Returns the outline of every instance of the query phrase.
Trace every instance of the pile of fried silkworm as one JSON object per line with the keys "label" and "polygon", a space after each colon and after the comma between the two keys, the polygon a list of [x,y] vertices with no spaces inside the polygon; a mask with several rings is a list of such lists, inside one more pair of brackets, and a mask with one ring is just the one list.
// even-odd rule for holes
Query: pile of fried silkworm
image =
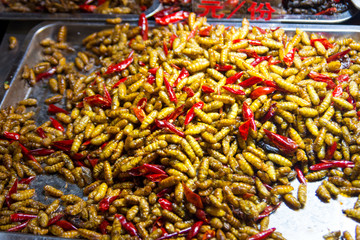
{"label": "pile of fried silkworm", "polygon": [[[34,66],[24,66],[22,78],[34,86],[37,81],[47,81],[53,96],[45,100],[50,120],[38,125],[32,118],[35,113],[25,109],[29,106],[43,105],[34,99],[25,99],[16,106],[1,110],[0,171],[0,230],[52,235],[69,238],[112,239],[286,239],[274,228],[269,228],[269,217],[282,202],[294,209],[302,209],[306,203],[308,182],[325,179],[315,193],[326,203],[340,194],[357,197],[360,193],[360,156],[359,95],[360,44],[350,38],[339,39],[329,38],[297,29],[291,37],[281,28],[272,29],[250,28],[248,20],[244,19],[241,27],[212,26],[191,12],[187,22],[149,29],[145,19],[138,28],[125,24],[96,32],[83,39],[84,50],[76,52],[74,62],[66,58],[73,49],[66,43],[67,27],[60,27],[57,39],[45,39],[40,43],[43,47],[43,61]],[[44,193],[56,199],[48,205],[33,199],[35,192],[30,183],[37,175],[46,173],[62,178],[83,188],[84,198],[61,191],[49,185],[44,187]],[[344,209],[344,214],[360,221],[359,199],[353,209]],[[289,183],[297,177],[300,184],[297,190]],[[342,233],[334,232],[325,238],[337,239]],[[352,239],[348,231],[343,233],[344,239]]]}
{"label": "pile of fried silkworm", "polygon": [[[103,14],[120,14],[139,13],[140,11],[139,5],[133,1],[123,0],[100,0],[96,1],[92,0],[51,0],[34,0],[30,1],[26,0],[4,0],[3,3],[6,7],[6,11],[21,12],[36,12],[59,13],[91,12]],[[151,3],[143,0],[138,4],[150,7]]]}

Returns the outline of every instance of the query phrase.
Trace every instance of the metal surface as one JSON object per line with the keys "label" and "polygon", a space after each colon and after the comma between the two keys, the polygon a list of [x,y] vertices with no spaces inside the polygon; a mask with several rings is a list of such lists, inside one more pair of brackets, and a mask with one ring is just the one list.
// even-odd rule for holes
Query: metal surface
{"label": "metal surface", "polygon": [[[138,20],[138,14],[106,14],[84,13],[39,13],[41,12],[27,13],[15,12],[7,11],[6,7],[0,2],[0,20],[17,20],[21,21],[34,20],[39,20],[43,21],[47,20],[66,21],[101,21],[105,20],[109,18],[114,18],[119,17],[126,21]],[[152,16],[159,9],[160,5],[159,0],[153,0],[153,4],[144,12],[147,17]]]}
{"label": "metal surface", "polygon": [[[331,199],[330,203],[322,203],[315,195],[315,191],[320,182],[308,184],[308,200],[305,208],[297,211],[290,210],[284,203],[270,218],[270,227],[276,227],[278,231],[282,233],[284,237],[291,240],[316,239],[322,239],[322,236],[331,231],[339,230],[343,231],[347,230],[354,236],[356,222],[346,217],[342,212],[343,209],[352,208],[357,198],[347,198],[340,196],[336,199]],[[25,63],[31,66],[35,65],[41,58],[41,48],[39,44],[40,40],[48,37],[52,38],[56,38],[57,31],[61,25],[66,25],[68,28],[68,43],[77,50],[81,49],[81,40],[90,33],[104,29],[112,26],[98,23],[55,22],[57,23],[42,23],[29,32],[25,40],[23,46],[20,50],[20,55],[7,78],[0,80],[0,87],[7,79],[11,84],[10,89],[4,94],[1,86],[0,96],[4,96],[0,106],[2,108],[12,105],[21,100],[27,97],[35,97],[41,102],[52,93],[46,88],[46,82],[42,81],[33,88],[30,88],[28,84],[23,80],[21,80],[21,72]],[[271,28],[279,26],[285,30],[291,35],[297,27],[309,32],[314,32],[327,37],[351,37],[360,42],[360,26],[292,24],[282,24],[274,23],[268,24],[260,23],[255,25],[265,28]],[[36,198],[43,202],[49,201],[49,199],[45,199],[42,192],[42,188],[45,184],[50,184],[63,190],[65,194],[74,193],[81,196],[81,190],[75,185],[65,183],[65,181],[53,175],[40,175],[35,181],[31,183],[31,187],[36,188]],[[56,239],[58,238],[42,237],[29,235],[0,233],[0,239]],[[40,113],[37,116],[37,120],[42,123],[48,117],[45,113],[47,107],[40,103],[40,108],[35,110]],[[240,26],[240,23],[223,23],[228,26],[233,25]],[[292,183],[296,190],[298,183],[295,179]],[[138,22],[129,22],[134,26]],[[213,24],[219,23],[214,21],[208,21]],[[153,21],[148,24],[154,26]]]}

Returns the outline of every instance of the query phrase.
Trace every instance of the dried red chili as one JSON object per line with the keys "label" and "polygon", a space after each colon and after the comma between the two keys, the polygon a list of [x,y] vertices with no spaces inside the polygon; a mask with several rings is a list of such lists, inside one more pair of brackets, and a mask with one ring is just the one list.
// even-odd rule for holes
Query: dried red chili
{"label": "dried red chili", "polygon": [[51,104],[48,107],[48,113],[51,114],[62,113],[69,114],[69,112],[61,108],[56,106],[57,105]]}
{"label": "dried red chili", "polygon": [[36,82],[37,82],[45,78],[46,78],[50,77],[56,73],[56,67],[54,67],[50,68],[48,71],[41,73],[40,72],[37,76],[36,74]]}
{"label": "dried red chili", "polygon": [[180,71],[179,75],[175,81],[173,85],[173,87],[176,87],[181,80],[189,76],[190,75],[188,71],[184,68],[182,68],[181,73]]}
{"label": "dried red chili", "polygon": [[252,99],[256,99],[262,95],[267,95],[272,93],[277,89],[273,87],[259,87],[257,88],[251,92],[250,97]]}
{"label": "dried red chili", "polygon": [[204,105],[204,102],[200,101],[200,102],[194,104],[189,110],[185,118],[184,125],[185,125],[189,124],[194,117],[195,116],[194,109],[195,108],[197,108],[202,109]]}
{"label": "dried red chili", "polygon": [[171,101],[177,103],[177,98],[175,92],[173,88],[168,81],[164,75],[164,80],[165,88],[166,88],[169,95],[170,102]]}
{"label": "dried red chili", "polygon": [[240,123],[239,129],[239,133],[241,137],[245,140],[247,140],[249,130],[250,126],[250,120],[247,120],[247,121],[241,124]]}
{"label": "dried red chili", "polygon": [[228,78],[227,78],[226,82],[226,86],[228,84],[232,84],[236,82],[237,80],[241,78],[241,76],[245,73],[241,72],[239,72],[237,73],[232,76]]}
{"label": "dried red chili", "polygon": [[185,19],[188,18],[189,14],[189,12],[183,11],[179,11],[174,13],[173,13],[166,16],[155,18],[156,23],[160,24],[161,25],[168,25],[170,23],[174,23]]}
{"label": "dried red chili", "polygon": [[119,72],[126,69],[133,61],[133,57],[131,57],[133,56],[129,57],[123,61],[117,64],[110,65],[105,73],[106,74],[111,74],[117,72]]}
{"label": "dried red chili", "polygon": [[263,79],[259,77],[255,76],[252,77],[243,81],[239,83],[240,86],[245,88],[250,87],[254,85],[263,81]]}
{"label": "dried red chili", "polygon": [[141,30],[141,34],[143,41],[148,40],[148,29],[149,29],[148,25],[148,21],[145,14],[143,13],[141,13],[139,17],[138,26],[139,26]]}
{"label": "dried red chili", "polygon": [[204,85],[202,85],[202,91],[205,93],[211,93],[215,92],[215,90],[208,86]]}
{"label": "dried red chili", "polygon": [[164,198],[159,198],[158,201],[160,205],[163,209],[165,209],[169,211],[172,211],[173,207],[172,209],[172,203],[168,200]]}
{"label": "dried red chili", "polygon": [[189,202],[195,205],[195,207],[201,209],[203,208],[203,204],[200,196],[192,191],[186,184],[182,183],[184,189],[184,193],[187,200]]}
{"label": "dried red chili", "polygon": [[64,132],[62,131],[66,131],[65,130],[61,123],[59,122],[55,119],[51,117],[50,118],[51,124],[52,124],[54,128],[58,130]]}
{"label": "dried red chili", "polygon": [[281,135],[271,132],[266,129],[264,129],[264,131],[266,135],[272,143],[282,151],[282,152],[287,153],[293,153],[298,148],[298,144],[291,139]]}
{"label": "dried red chili", "polygon": [[192,226],[188,234],[187,235],[186,240],[190,240],[196,236],[199,232],[202,225],[203,225],[203,221],[199,221],[194,224]]}
{"label": "dried red chili", "polygon": [[228,86],[222,86],[222,88],[230,92],[231,93],[238,95],[245,95],[245,92],[240,89],[234,89]]}

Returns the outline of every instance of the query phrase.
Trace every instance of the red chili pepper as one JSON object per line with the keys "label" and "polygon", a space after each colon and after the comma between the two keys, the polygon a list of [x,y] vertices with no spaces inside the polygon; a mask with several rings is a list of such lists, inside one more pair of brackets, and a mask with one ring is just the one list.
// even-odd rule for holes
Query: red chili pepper
{"label": "red chili pepper", "polygon": [[197,108],[202,109],[204,105],[204,102],[200,101],[200,102],[194,104],[190,109],[186,115],[185,119],[184,124],[185,125],[189,124],[194,117],[195,116],[194,112],[194,108]]}
{"label": "red chili pepper", "polygon": [[48,71],[41,73],[40,72],[37,76],[36,74],[36,82],[37,82],[45,78],[47,78],[55,74],[56,72],[56,67],[54,67],[50,68]]}
{"label": "red chili pepper", "polygon": [[[255,220],[257,221],[263,218],[268,216],[276,211],[276,209],[280,207],[281,203],[280,201],[278,204],[274,206],[272,205],[268,205]],[[272,190],[270,189],[268,188],[268,190]],[[264,186],[266,186],[265,183]]]}
{"label": "red chili pepper", "polygon": [[270,119],[275,115],[276,109],[276,103],[275,103],[271,104],[271,105],[268,111],[265,116],[261,119],[261,123],[264,123]]}
{"label": "red chili pepper", "polygon": [[135,108],[134,106],[133,110],[135,115],[141,123],[143,122],[146,116],[144,110],[140,108]]}
{"label": "red chili pepper", "polygon": [[297,48],[295,48],[291,49],[284,57],[283,60],[285,64],[289,67],[293,64],[295,53],[297,50]]}
{"label": "red chili pepper", "polygon": [[168,54],[168,48],[166,44],[165,39],[163,41],[163,49],[166,57]]}
{"label": "red chili pepper", "polygon": [[169,211],[172,211],[173,210],[172,206],[172,202],[171,202],[168,200],[164,198],[159,198],[158,201],[160,205],[163,209],[165,209]]}
{"label": "red chili pepper", "polygon": [[202,91],[205,93],[211,93],[215,92],[215,90],[208,86],[204,85],[202,85]]}
{"label": "red chili pepper", "polygon": [[168,25],[170,23],[174,23],[185,19],[188,18],[189,14],[189,12],[183,11],[180,11],[173,13],[163,17],[157,18],[155,18],[156,23],[160,24],[161,25]]}
{"label": "red chili pepper", "polygon": [[[98,0],[97,2],[97,6],[99,6],[105,3],[107,1],[105,0]],[[91,2],[92,2],[92,1],[91,0]]]}
{"label": "red chili pepper", "polygon": [[350,48],[346,50],[335,54],[327,58],[327,59],[328,64],[330,62],[335,61],[342,58],[343,57],[350,52],[351,49]]}
{"label": "red chili pepper", "polygon": [[259,58],[258,54],[253,50],[251,49],[238,49],[237,51],[239,52],[246,53],[248,57],[253,58]]}
{"label": "red chili pepper", "polygon": [[64,214],[62,213],[59,214],[50,219],[47,226],[48,226],[52,225],[56,223],[63,217],[64,217]]}
{"label": "red chili pepper", "polygon": [[69,112],[61,108],[56,106],[57,105],[51,104],[48,107],[48,113],[52,114],[61,113],[69,114]]}
{"label": "red chili pepper", "polygon": [[81,4],[83,5],[79,5],[79,9],[80,9],[87,12],[94,12],[97,8],[97,6],[93,5]]}
{"label": "red chili pepper", "polygon": [[51,117],[50,116],[50,120],[54,128],[58,130],[63,132],[65,130],[63,126],[62,126],[60,122],[59,122],[55,119]]}
{"label": "red chili pepper", "polygon": [[196,214],[195,214],[198,219],[206,223],[209,223],[208,219],[206,218],[206,214],[204,210],[200,209],[197,209],[196,212]]}
{"label": "red chili pepper", "polygon": [[165,86],[169,95],[170,102],[171,101],[177,103],[177,100],[175,92],[173,88],[168,81],[164,75],[164,80]]}
{"label": "red chili pepper", "polygon": [[238,84],[242,87],[246,88],[254,85],[263,81],[263,79],[259,77],[254,76],[250,78],[245,80]]}
{"label": "red chili pepper", "polygon": [[332,80],[331,78],[323,74],[318,73],[313,71],[309,71],[311,72],[308,74],[310,78],[316,81],[323,82],[327,83],[327,88],[332,89],[333,89],[337,86],[336,85]]}
{"label": "red chili pepper", "polygon": [[266,34],[266,30],[263,29],[259,27],[255,26],[253,27],[255,28],[262,34]]}
{"label": "red chili pepper", "polygon": [[166,174],[166,172],[165,171],[161,169],[159,165],[152,164],[148,164],[146,163],[138,167],[136,167],[130,170],[128,173],[133,176],[143,176],[151,173],[152,174]]}
{"label": "red chili pepper", "polygon": [[326,38],[320,38],[318,39],[312,39],[310,40],[311,46],[315,47],[314,46],[314,43],[317,41],[321,42],[322,44],[325,48],[326,49],[332,48],[335,46],[329,42]]}
{"label": "red chili pepper", "polygon": [[278,88],[277,84],[273,81],[269,80],[266,80],[262,82],[262,84],[268,87]]}
{"label": "red chili pepper", "polygon": [[270,28],[270,31],[274,32],[275,31],[281,28],[279,27],[275,27],[277,28]]}
{"label": "red chili pepper", "polygon": [[88,160],[92,167],[96,167],[95,166],[98,162],[99,159],[88,159]]}
{"label": "red chili pepper", "polygon": [[342,85],[340,84],[336,86],[332,93],[332,96],[336,97],[340,97],[341,96],[343,92]]}
{"label": "red chili pepper", "polygon": [[28,214],[20,213],[14,213],[10,215],[10,220],[13,222],[18,222],[25,221],[35,218],[37,218],[37,215]]}
{"label": "red chili pepper", "polygon": [[251,45],[257,46],[261,46],[262,44],[260,40],[248,40],[248,43]]}
{"label": "red chili pepper", "polygon": [[202,238],[202,240],[206,240],[209,239],[214,238],[216,234],[214,230],[207,230],[204,234]]}
{"label": "red chili pepper", "polygon": [[329,148],[326,153],[325,158],[326,159],[332,159],[335,151],[336,151],[337,147],[337,143],[335,140],[334,142]]}
{"label": "red chili pepper", "polygon": [[136,228],[131,222],[127,222],[126,218],[123,216],[119,214],[115,214],[115,217],[118,218],[122,226],[131,236],[138,236],[138,232]]}
{"label": "red chili pepper", "polygon": [[281,135],[277,134],[271,132],[266,129],[264,129],[265,133],[271,142],[282,151],[285,153],[290,153],[294,152],[298,148],[298,144],[291,139]]}
{"label": "red chili pepper", "polygon": [[87,97],[86,97],[82,100],[87,103],[91,106],[98,106],[104,108],[109,107],[111,106],[111,102],[110,102],[105,98],[102,96],[98,94],[95,95],[94,95]]}
{"label": "red chili pepper", "polygon": [[326,9],[315,14],[316,15],[329,15],[333,14],[337,12],[337,8],[336,7],[332,7],[327,9]]}
{"label": "red chili pepper", "polygon": [[118,196],[116,195],[117,196],[112,196],[103,198],[99,203],[99,210],[103,212],[106,212],[109,208],[110,204],[117,199]]}
{"label": "red chili pepper", "polygon": [[324,163],[328,164],[326,163],[332,164],[333,167],[346,168],[353,168],[355,164],[355,163],[351,161],[341,160],[322,160],[320,161]]}
{"label": "red chili pepper", "polygon": [[143,62],[139,60],[138,62],[139,66],[145,66],[147,65]]}
{"label": "red chili pepper", "polygon": [[180,7],[178,6],[173,6],[165,8],[164,9],[160,11],[155,13],[153,16],[155,18],[160,18],[168,15],[176,11],[179,11],[180,9]]}
{"label": "red chili pepper", "polygon": [[242,123],[239,127],[239,133],[241,137],[245,140],[247,140],[249,130],[250,126],[250,120],[245,121],[247,122]]}
{"label": "red chili pepper", "polygon": [[149,174],[144,176],[149,180],[153,182],[160,182],[165,179],[169,177],[167,174]]}
{"label": "red chili pepper", "polygon": [[67,231],[72,230],[77,230],[77,229],[74,225],[69,222],[65,220],[60,220],[55,223],[55,224],[59,226],[65,230]]}
{"label": "red chili pepper", "polygon": [[47,137],[44,130],[40,127],[36,129],[36,132],[41,138],[45,139]]}
{"label": "red chili pepper", "polygon": [[72,145],[74,140],[70,139],[71,140],[62,140],[53,142],[53,144],[61,145],[62,146],[70,146]]}
{"label": "red chili pepper", "polygon": [[35,179],[35,176],[30,176],[30,177],[22,179],[17,183],[21,184],[28,184]]}
{"label": "red chili pepper", "polygon": [[188,234],[187,235],[186,240],[190,240],[196,236],[199,232],[200,229],[203,224],[203,221],[199,221],[194,224],[192,226]]}
{"label": "red chili pepper", "polygon": [[180,116],[183,112],[183,109],[185,105],[186,104],[182,104],[182,105],[178,107],[170,114],[164,119],[168,121],[171,120],[175,121],[179,115]]}
{"label": "red chili pepper", "polygon": [[182,184],[184,188],[184,193],[187,200],[189,202],[195,205],[196,208],[203,209],[203,204],[200,196],[192,191],[186,184],[182,183]]}
{"label": "red chili pepper", "polygon": [[338,75],[337,80],[339,83],[343,82],[347,82],[351,79],[350,78],[348,74],[343,74],[339,76]]}
{"label": "red chili pepper", "polygon": [[181,73],[180,71],[179,75],[175,81],[173,85],[173,87],[176,87],[181,80],[189,76],[190,75],[188,71],[184,68],[182,68]]}
{"label": "red chili pepper", "polygon": [[151,85],[155,82],[155,78],[156,79],[154,75],[149,75],[148,79],[147,77],[147,82],[151,84]]}
{"label": "red chili pepper", "polygon": [[205,37],[210,35],[210,31],[211,31],[213,26],[211,24],[210,26],[203,28],[199,30],[199,34],[201,37]]}
{"label": "red chili pepper", "polygon": [[156,75],[156,73],[159,68],[160,67],[156,67],[156,68],[149,69],[148,72],[153,75]]}
{"label": "red chili pepper", "polygon": [[240,89],[234,89],[228,86],[222,86],[222,88],[234,94],[239,95],[245,95],[245,92]]}
{"label": "red chili pepper", "polygon": [[147,103],[147,98],[145,97],[143,98],[142,98],[138,101],[137,106],[138,108],[143,109],[144,109]]}
{"label": "red chili pepper", "polygon": [[262,56],[257,58],[250,64],[254,67],[257,66],[259,64],[264,61],[268,61],[271,57],[272,59],[272,56]]}
{"label": "red chili pepper", "polygon": [[297,179],[298,179],[300,183],[307,184],[307,180],[304,175],[300,168],[299,169],[296,165],[294,168],[297,174]]}
{"label": "red chili pepper", "polygon": [[108,233],[107,228],[110,224],[107,220],[104,219],[99,226],[99,228],[102,235],[103,233],[103,235]]}
{"label": "red chili pepper", "polygon": [[258,233],[254,235],[247,239],[250,240],[261,240],[265,239],[273,233],[276,229],[277,228],[273,228],[266,230]]}
{"label": "red chili pepper", "polygon": [[107,100],[107,101],[111,103],[112,101],[111,95],[110,94],[105,84],[106,83],[103,84],[104,90],[104,96]]}
{"label": "red chili pepper", "polygon": [[270,66],[271,65],[275,65],[281,63],[281,61],[279,60],[277,60],[272,57],[268,60],[268,65]]}
{"label": "red chili pepper", "polygon": [[349,91],[349,86],[346,87],[346,91],[348,94],[348,98],[346,100],[353,105],[354,109],[356,109],[356,101],[355,100],[351,95]]}
{"label": "red chili pepper", "polygon": [[188,96],[189,97],[193,97],[195,93],[194,92],[190,87],[186,86],[182,89],[182,90],[186,92]]}
{"label": "red chili pepper", "polygon": [[119,72],[126,69],[133,61],[133,57],[128,57],[127,59],[117,64],[111,65],[110,65],[105,73],[106,74],[111,74],[117,72]]}
{"label": "red chili pepper", "polygon": [[239,72],[237,73],[232,76],[228,78],[227,77],[226,84],[227,86],[227,84],[231,84],[235,83],[238,79],[240,79],[243,74],[243,72]]}
{"label": "red chili pepper", "polygon": [[229,65],[222,65],[216,64],[215,66],[215,70],[222,72],[225,72],[233,69],[233,66]]}
{"label": "red chili pepper", "polygon": [[331,163],[326,163],[322,162],[322,163],[315,164],[309,167],[310,170],[315,171],[323,170],[328,169],[333,167],[333,164]]}
{"label": "red chili pepper", "polygon": [[191,40],[189,39],[194,38],[194,36],[195,36],[198,29],[198,26],[196,26],[190,33],[187,38],[186,41]]}
{"label": "red chili pepper", "polygon": [[183,132],[179,130],[171,123],[165,120],[159,120],[155,119],[155,123],[158,128],[166,128],[170,130],[172,132],[180,136],[181,137],[185,137],[185,136],[184,132]]}
{"label": "red chili pepper", "polygon": [[252,99],[256,99],[262,95],[267,95],[272,93],[277,89],[273,87],[259,87],[257,88],[251,92],[250,97]]}
{"label": "red chili pepper", "polygon": [[173,47],[173,43],[174,41],[177,37],[178,36],[174,34],[170,37],[169,44],[171,50]]}
{"label": "red chili pepper", "polygon": [[243,118],[245,121],[250,121],[250,128],[254,130],[256,132],[257,130],[254,118],[254,114],[253,112],[247,103],[248,102],[243,102],[242,108],[242,112]]}
{"label": "red chili pepper", "polygon": [[141,31],[141,35],[144,41],[147,40],[148,40],[148,21],[145,14],[143,13],[141,13],[139,17],[138,26],[140,27]]}
{"label": "red chili pepper", "polygon": [[14,140],[18,141],[20,138],[20,134],[6,131],[4,131],[3,136],[8,139],[13,140]]}
{"label": "red chili pepper", "polygon": [[37,161],[33,155],[32,155],[28,149],[21,144],[19,143],[20,148],[21,146],[22,154],[24,155],[31,160],[37,162]]}
{"label": "red chili pepper", "polygon": [[155,195],[160,198],[164,196],[165,194],[173,192],[173,189],[171,188],[166,188],[164,189]]}
{"label": "red chili pepper", "polygon": [[25,228],[28,224],[30,220],[27,221],[11,228],[6,231],[8,232],[16,232],[21,230]]}

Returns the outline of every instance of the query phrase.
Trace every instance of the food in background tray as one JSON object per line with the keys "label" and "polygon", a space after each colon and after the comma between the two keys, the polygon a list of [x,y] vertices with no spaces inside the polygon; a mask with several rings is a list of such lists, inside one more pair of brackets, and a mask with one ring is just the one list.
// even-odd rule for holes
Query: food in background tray
{"label": "food in background tray", "polygon": [[288,14],[297,14],[314,15],[312,14],[319,15],[331,15],[344,12],[348,10],[350,6],[349,5],[349,1],[347,0],[291,0],[284,0],[283,5],[286,10]]}
{"label": "food in background tray", "polygon": [[60,13],[89,12],[104,14],[120,14],[139,13],[149,7],[152,3],[147,0],[140,0],[139,2],[124,0],[50,0],[37,0],[33,1],[13,0],[5,0],[1,2],[6,6],[8,11],[23,12],[37,12]]}
{"label": "food in background tray", "polygon": [[[66,27],[61,27],[56,39],[45,38],[41,43],[45,60],[33,66],[25,66],[21,78],[33,85],[46,81],[53,95],[46,100],[49,120],[36,125],[32,118],[35,113],[26,109],[43,103],[33,99],[23,100],[16,106],[0,111],[1,130],[0,149],[2,160],[0,167],[1,187],[0,229],[4,231],[19,231],[37,234],[50,234],[62,237],[96,239],[139,237],[143,239],[162,239],[181,236],[191,239],[209,239],[215,237],[222,239],[285,239],[269,222],[270,216],[284,201],[289,208],[301,210],[307,202],[307,182],[324,180],[316,192],[323,202],[331,201],[340,194],[356,197],[360,194],[359,81],[360,61],[358,55],[360,44],[351,38],[339,39],[329,38],[297,29],[293,36],[287,35],[282,28],[264,29],[250,25],[245,18],[241,28],[208,25],[205,18],[197,18],[190,12],[187,22],[149,29],[145,18],[140,18],[138,27],[133,28],[126,24],[96,32],[83,39],[84,48],[71,55],[74,49],[66,43]],[[33,199],[34,191],[31,186],[37,175],[44,173],[63,178],[82,187],[86,200],[50,185],[44,187],[46,194],[57,198],[48,205]],[[344,209],[344,214],[359,220],[358,200],[353,209]],[[301,184],[296,190],[290,184],[296,177]],[[158,20],[165,23],[164,15]]]}

